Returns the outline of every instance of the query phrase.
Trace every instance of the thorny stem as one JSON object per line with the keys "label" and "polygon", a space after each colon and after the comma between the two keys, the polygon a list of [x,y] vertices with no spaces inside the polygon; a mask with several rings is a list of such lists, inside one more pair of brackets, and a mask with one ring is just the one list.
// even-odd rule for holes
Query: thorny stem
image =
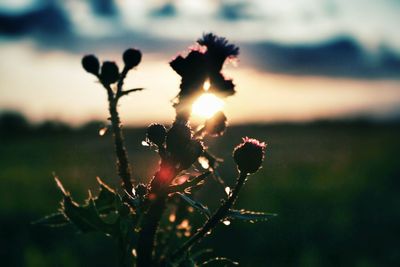
{"label": "thorny stem", "polygon": [[179,259],[183,253],[189,249],[197,242],[198,242],[226,216],[226,214],[235,202],[241,189],[245,182],[247,177],[247,173],[240,173],[236,184],[230,195],[226,201],[218,209],[214,214],[214,215],[209,218],[201,229],[188,240],[177,250],[173,253],[170,259],[173,262]]}
{"label": "thorny stem", "polygon": [[[150,184],[151,188],[150,196],[154,198],[151,203],[149,208],[145,216],[143,226],[140,232],[138,241],[137,252],[138,256],[137,263],[137,267],[147,267],[154,266],[153,252],[154,252],[156,233],[163,213],[165,209],[168,196],[168,191],[170,183],[179,171],[169,165],[168,159],[165,158],[165,151],[161,148],[160,153],[162,160],[160,165],[160,169],[156,174]],[[177,112],[175,123],[187,123],[190,115],[181,116],[181,112]]]}
{"label": "thorny stem", "polygon": [[125,66],[120,75],[120,77],[117,84],[117,90],[116,97],[114,97],[118,99],[121,95],[122,93],[122,89],[124,81],[129,70]]}
{"label": "thorny stem", "polygon": [[[117,171],[122,181],[123,186],[126,191],[130,193],[132,192],[133,186],[131,180],[131,170],[129,165],[127,152],[125,147],[124,142],[119,115],[117,110],[118,98],[113,92],[110,86],[103,84],[107,90],[108,96],[110,117],[111,125],[114,137],[115,149],[116,154],[117,158]],[[120,80],[118,84],[118,89],[122,84],[123,76]]]}
{"label": "thorny stem", "polygon": [[166,207],[166,203],[168,195],[167,189],[169,184],[175,176],[177,171],[167,163],[163,162],[160,165],[160,169],[154,177],[151,183],[151,190],[149,194],[149,198],[151,202],[150,206],[146,214],[142,228],[139,236],[137,250],[138,255],[137,262],[137,267],[147,267],[154,266],[153,254],[156,234],[162,215]]}

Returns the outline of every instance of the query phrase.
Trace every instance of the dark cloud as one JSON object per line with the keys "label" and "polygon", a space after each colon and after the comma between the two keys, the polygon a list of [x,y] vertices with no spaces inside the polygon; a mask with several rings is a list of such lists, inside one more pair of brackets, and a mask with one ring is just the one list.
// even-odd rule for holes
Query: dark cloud
{"label": "dark cloud", "polygon": [[98,15],[99,16],[106,16],[104,17],[110,16],[114,16],[118,14],[116,6],[114,0],[91,0],[90,3],[94,14]]}
{"label": "dark cloud", "polygon": [[350,38],[343,37],[327,41],[329,42],[309,45],[282,45],[274,43],[261,43],[253,45],[247,45],[249,55],[248,63],[256,65],[257,67],[270,72],[287,73],[299,75],[314,75],[340,77],[352,77],[372,79],[387,78],[400,79],[400,57],[386,48],[376,55],[372,56],[366,52],[355,41]]}
{"label": "dark cloud", "polygon": [[35,9],[29,10],[19,14],[0,12],[0,34],[10,36],[20,36],[34,33],[47,34],[54,36],[64,35],[70,32],[71,25],[67,14],[59,7],[57,3],[51,1],[43,5],[38,5]]}
{"label": "dark cloud", "polygon": [[225,20],[232,21],[234,21],[246,19],[250,19],[251,17],[247,11],[248,6],[249,8],[249,3],[247,2],[236,2],[232,3],[226,2],[228,3],[222,3],[219,9],[219,17]]}
{"label": "dark cloud", "polygon": [[167,3],[158,8],[155,9],[149,14],[153,17],[173,17],[177,15],[177,11],[175,6],[172,2],[168,2],[170,3]]}
{"label": "dark cloud", "polygon": [[[326,42],[307,45],[290,44],[284,45],[271,42],[266,42],[253,44],[249,43],[241,45],[242,53],[241,57],[244,65],[251,65],[260,70],[279,73],[287,73],[297,75],[313,75],[337,77],[350,77],[368,79],[400,79],[400,56],[389,49],[383,48],[374,56],[368,53],[353,39],[346,37],[341,37]],[[43,50],[54,49],[69,51],[73,53],[82,53],[106,51],[122,51],[128,47],[134,46],[142,49],[146,53],[151,52],[162,53],[168,59],[172,58],[176,53],[185,50],[191,42],[187,41],[168,39],[162,39],[149,33],[129,31],[121,32],[118,36],[114,35],[101,38],[92,38],[74,35],[71,23],[68,16],[60,6],[58,1],[44,1],[34,9],[20,13],[7,13],[0,11],[0,36],[22,37],[29,37],[37,42],[38,48]],[[115,1],[93,1],[96,14],[111,14]],[[235,19],[241,18],[245,12],[246,7],[241,4],[233,4],[233,9],[224,15],[226,18]],[[174,16],[176,10],[172,3],[167,3],[155,12],[152,16]],[[225,6],[222,10],[230,10]]]}

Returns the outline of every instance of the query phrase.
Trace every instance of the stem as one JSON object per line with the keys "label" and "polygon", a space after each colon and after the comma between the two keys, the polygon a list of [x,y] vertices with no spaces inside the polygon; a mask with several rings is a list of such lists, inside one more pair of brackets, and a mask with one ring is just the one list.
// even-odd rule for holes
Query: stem
{"label": "stem", "polygon": [[[145,216],[142,229],[139,234],[137,249],[137,267],[148,267],[156,265],[153,258],[157,230],[164,211],[166,207],[169,186],[172,180],[179,171],[164,156],[164,149],[160,149],[161,162],[159,171],[156,174],[151,182],[151,191],[149,194],[149,198],[151,201],[150,206]],[[187,123],[190,115],[180,116],[180,112],[178,112],[174,123],[181,122]]]}
{"label": "stem", "polygon": [[117,109],[118,98],[114,94],[110,86],[108,85],[104,85],[107,90],[108,96],[110,117],[114,139],[115,149],[116,154],[117,158],[117,171],[122,181],[124,189],[131,194],[133,186],[131,180],[131,174],[130,165],[129,165],[127,152],[125,148],[123,136],[121,128],[121,124],[119,116]]}
{"label": "stem", "polygon": [[122,93],[122,89],[124,81],[129,70],[125,67],[124,67],[120,75],[120,77],[117,84],[117,89],[116,98],[118,99]]}
{"label": "stem", "polygon": [[131,267],[133,266],[132,247],[131,243],[128,241],[127,243],[127,239],[123,237],[120,237],[118,240],[118,266],[123,267]]}
{"label": "stem", "polygon": [[164,210],[166,206],[166,202],[167,196],[166,195],[162,196],[158,196],[156,200],[152,202],[147,214],[143,227],[140,232],[137,249],[138,256],[137,261],[137,267],[146,267],[153,266],[153,253],[155,242],[155,238],[158,227]]}
{"label": "stem", "polygon": [[146,214],[142,228],[139,235],[137,250],[138,255],[137,262],[137,267],[145,267],[154,266],[153,255],[157,230],[163,213],[166,207],[166,203],[168,196],[168,186],[176,174],[176,170],[168,164],[164,162],[162,162],[159,170],[154,177],[151,183],[151,191],[148,198],[152,201]]}
{"label": "stem", "polygon": [[213,216],[209,218],[201,229],[181,246],[181,247],[172,254],[171,259],[172,262],[178,260],[184,252],[191,248],[195,243],[201,241],[201,239],[223,219],[226,215],[226,214],[235,202],[242,187],[248,175],[244,173],[240,173],[236,184],[231,194],[228,198],[219,209],[215,212]]}

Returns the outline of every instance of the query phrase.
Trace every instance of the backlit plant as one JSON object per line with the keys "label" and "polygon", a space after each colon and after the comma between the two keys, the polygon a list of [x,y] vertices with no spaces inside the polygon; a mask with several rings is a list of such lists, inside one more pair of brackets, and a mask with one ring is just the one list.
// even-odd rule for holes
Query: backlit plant
{"label": "backlit plant", "polygon": [[[96,76],[107,92],[112,133],[115,147],[117,171],[121,181],[121,188],[114,190],[98,178],[100,189],[98,196],[90,196],[83,205],[74,202],[69,192],[65,190],[59,179],[55,178],[63,196],[59,212],[44,218],[37,223],[52,226],[59,226],[72,223],[80,232],[101,232],[117,241],[118,246],[119,266],[136,266],[140,267],[159,266],[201,266],[221,261],[225,264],[238,264],[228,259],[221,257],[206,258],[198,256],[202,253],[195,250],[195,245],[199,243],[220,223],[229,223],[229,220],[262,221],[266,220],[275,214],[232,209],[242,187],[249,175],[256,172],[262,165],[266,145],[258,140],[246,137],[242,141],[233,151],[233,159],[237,165],[238,177],[232,190],[226,186],[226,197],[215,211],[211,211],[203,204],[195,200],[194,193],[201,189],[207,179],[214,178],[219,181],[223,181],[217,171],[220,160],[208,152],[204,136],[221,137],[225,132],[227,125],[227,119],[223,112],[217,109],[212,111],[209,118],[195,132],[191,127],[190,121],[192,109],[196,107],[196,101],[217,101],[217,105],[225,97],[232,96],[235,92],[235,86],[232,80],[226,78],[222,72],[222,67],[227,60],[238,56],[240,49],[223,38],[210,33],[203,36],[186,56],[178,56],[169,63],[172,69],[181,76],[180,90],[173,103],[176,113],[175,119],[170,127],[155,123],[148,126],[145,142],[157,151],[160,157],[159,166],[147,184],[138,183],[133,178],[124,141],[118,109],[118,102],[122,97],[143,88],[124,90],[124,80],[129,72],[141,63],[142,53],[135,49],[128,49],[123,54],[124,67],[121,71],[114,62],[106,61],[101,64],[95,55],[83,56],[82,65],[86,71]],[[207,218],[202,227],[194,231],[189,231],[190,218],[187,214],[193,210],[203,213]],[[169,242],[172,235],[176,242]]]}

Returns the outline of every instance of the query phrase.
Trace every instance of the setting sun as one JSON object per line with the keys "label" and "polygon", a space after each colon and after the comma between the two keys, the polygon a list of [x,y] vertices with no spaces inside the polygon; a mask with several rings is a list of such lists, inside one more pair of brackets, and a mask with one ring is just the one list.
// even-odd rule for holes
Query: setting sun
{"label": "setting sun", "polygon": [[224,104],[223,100],[222,100],[213,94],[211,93],[204,93],[195,101],[192,107],[192,111],[194,115],[206,118],[209,118],[219,111],[223,108]]}

